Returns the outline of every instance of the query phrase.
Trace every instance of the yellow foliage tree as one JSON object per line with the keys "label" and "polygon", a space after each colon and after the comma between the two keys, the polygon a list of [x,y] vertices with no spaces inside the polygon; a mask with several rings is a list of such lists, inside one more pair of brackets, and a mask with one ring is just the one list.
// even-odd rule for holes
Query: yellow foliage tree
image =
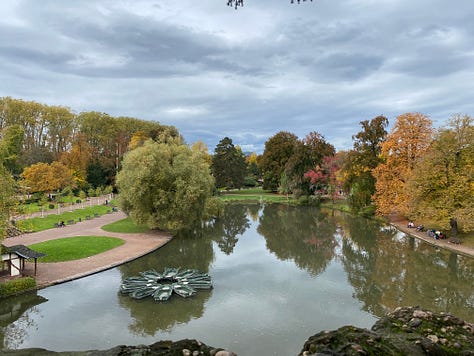
{"label": "yellow foliage tree", "polygon": [[393,213],[397,213],[406,216],[409,212],[409,194],[407,190],[407,183],[410,179],[414,168],[420,161],[427,151],[432,140],[433,133],[432,122],[427,116],[419,113],[407,113],[398,116],[393,128],[381,146],[381,156],[384,161],[373,170],[373,174],[376,179],[374,199],[379,214],[385,215]]}
{"label": "yellow foliage tree", "polygon": [[28,188],[30,192],[50,192],[59,190],[66,187],[75,187],[75,183],[72,171],[61,162],[56,161],[50,164],[38,163],[25,168],[21,176],[23,181],[22,184]]}
{"label": "yellow foliage tree", "polygon": [[75,142],[69,151],[62,154],[59,161],[69,168],[72,172],[74,178],[77,185],[81,187],[85,187],[87,176],[87,169],[92,157],[92,151],[88,143],[85,135],[79,134],[79,135]]}
{"label": "yellow foliage tree", "polygon": [[455,115],[450,121],[448,128],[439,131],[428,152],[415,168],[411,179],[408,185],[410,213],[412,219],[417,219],[443,229],[449,229],[449,221],[454,218],[459,224],[460,229],[464,231],[474,231],[474,130],[473,119],[468,116]]}

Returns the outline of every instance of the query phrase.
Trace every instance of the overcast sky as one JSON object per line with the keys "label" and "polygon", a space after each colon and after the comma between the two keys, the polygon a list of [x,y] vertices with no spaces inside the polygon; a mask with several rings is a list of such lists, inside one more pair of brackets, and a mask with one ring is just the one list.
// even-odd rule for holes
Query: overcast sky
{"label": "overcast sky", "polygon": [[176,126],[188,143],[204,140],[212,153],[218,141],[227,136],[246,151],[262,152],[266,140],[280,131],[289,131],[302,138],[311,131],[317,131],[339,150],[352,148],[351,136],[360,131],[360,121],[384,115],[393,123],[397,115],[416,111],[430,116],[436,127],[443,126],[454,113],[474,115],[474,0],[314,0],[291,5],[289,0],[245,0],[245,6],[236,10],[225,5],[228,0],[73,0],[0,0],[0,95],[52,105],[68,106],[73,112],[100,111],[115,116],[129,116]]}

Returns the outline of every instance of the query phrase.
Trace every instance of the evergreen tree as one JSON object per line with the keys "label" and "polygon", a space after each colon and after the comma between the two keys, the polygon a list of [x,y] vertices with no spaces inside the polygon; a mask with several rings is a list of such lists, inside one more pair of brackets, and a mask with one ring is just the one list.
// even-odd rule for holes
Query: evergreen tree
{"label": "evergreen tree", "polygon": [[240,149],[234,146],[231,139],[225,136],[216,146],[212,160],[212,172],[216,181],[216,186],[219,188],[224,187],[228,189],[236,188],[240,189],[243,185],[246,174],[246,163],[245,158]]}

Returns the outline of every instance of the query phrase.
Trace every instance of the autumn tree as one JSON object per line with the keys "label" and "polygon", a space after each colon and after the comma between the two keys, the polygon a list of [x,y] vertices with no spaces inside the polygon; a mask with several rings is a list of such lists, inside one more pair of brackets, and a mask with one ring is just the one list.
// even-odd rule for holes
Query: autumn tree
{"label": "autumn tree", "polygon": [[414,169],[412,177],[408,184],[410,216],[413,220],[418,219],[425,222],[430,223],[445,229],[449,229],[449,221],[453,218],[457,220],[461,229],[465,231],[474,231],[474,130],[473,119],[468,116],[455,115],[449,122],[448,127],[439,130],[427,153]]}
{"label": "autumn tree", "polygon": [[325,140],[324,136],[317,132],[313,131],[306,135],[304,139],[298,140],[295,146],[294,152],[285,164],[284,175],[289,192],[293,193],[293,195],[297,197],[304,194],[310,194],[310,188],[307,181],[304,176],[307,171],[317,166],[321,165],[324,157],[333,156],[335,153],[335,147]]}
{"label": "autumn tree", "polygon": [[378,213],[383,214],[397,213],[407,216],[409,209],[409,195],[407,187],[408,181],[412,178],[413,170],[426,153],[432,140],[433,132],[431,120],[425,115],[418,113],[407,113],[398,116],[393,128],[381,145],[381,156],[383,163],[379,164],[373,171],[374,177],[376,178],[375,191],[373,198],[376,204]]}
{"label": "autumn tree", "polygon": [[197,141],[191,145],[191,149],[197,153],[201,154],[206,163],[210,166],[212,165],[212,156],[209,154],[207,145],[202,141],[199,140]]}
{"label": "autumn tree", "polygon": [[117,184],[120,196],[120,204],[124,211],[129,214],[134,221],[140,224],[145,224],[152,228],[164,229],[174,232],[184,229],[191,229],[200,224],[206,213],[206,207],[214,186],[214,180],[210,173],[210,169],[201,152],[197,150],[192,150],[178,139],[173,142],[161,143],[150,140],[125,155],[122,168],[117,177]]}
{"label": "autumn tree", "polygon": [[265,148],[260,163],[260,169],[263,175],[263,189],[268,190],[277,191],[280,184],[281,177],[284,172],[287,162],[294,153],[298,140],[297,136],[288,132],[280,131],[265,142]]}
{"label": "autumn tree", "polygon": [[245,158],[246,163],[247,167],[247,174],[246,181],[245,185],[250,186],[255,186],[260,179],[261,177],[260,171],[258,165],[258,155],[254,152],[253,152],[248,155]]}
{"label": "autumn tree", "polygon": [[142,144],[145,140],[149,139],[162,142],[168,137],[178,137],[179,133],[174,127],[161,125],[157,122],[148,121],[127,117],[113,117],[105,113],[93,112],[84,112],[79,114],[77,118],[79,130],[87,139],[87,142],[91,150],[91,158],[87,174],[87,180],[93,187],[113,185],[116,173],[120,170],[120,167],[124,154],[133,148]]}
{"label": "autumn tree", "polygon": [[21,175],[23,185],[31,192],[49,192],[58,191],[67,187],[74,187],[75,183],[73,175],[71,170],[63,164],[57,161],[56,161],[51,164],[42,163],[38,163],[24,169],[23,173]]}
{"label": "autumn tree", "polygon": [[341,174],[344,178],[344,189],[348,196],[348,203],[354,211],[358,211],[372,204],[372,197],[375,192],[375,178],[372,173],[374,168],[376,168],[381,161],[380,153],[381,151],[381,143],[384,141],[387,134],[386,128],[388,125],[388,119],[383,116],[378,116],[373,119],[361,121],[362,130],[352,137],[353,141],[353,149],[345,156],[341,166]]}
{"label": "autumn tree", "polygon": [[243,186],[246,173],[246,167],[245,158],[240,150],[234,146],[231,139],[225,136],[217,145],[214,151],[214,154],[212,158],[212,164],[211,169],[215,179],[217,188],[224,187],[227,189],[237,188],[239,189]]}
{"label": "autumn tree", "polygon": [[85,135],[81,134],[78,134],[70,150],[61,154],[59,161],[69,168],[72,172],[76,183],[80,188],[85,188],[87,181],[87,171],[91,158],[91,149],[88,144]]}

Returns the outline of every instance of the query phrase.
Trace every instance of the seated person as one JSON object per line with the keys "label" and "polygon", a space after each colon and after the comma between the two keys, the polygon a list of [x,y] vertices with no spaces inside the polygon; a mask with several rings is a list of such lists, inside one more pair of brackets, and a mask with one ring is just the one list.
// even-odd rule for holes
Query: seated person
{"label": "seated person", "polygon": [[424,231],[424,226],[423,225],[419,225],[416,229],[418,231]]}
{"label": "seated person", "polygon": [[415,226],[415,224],[411,221],[409,221],[407,225],[408,228],[414,228]]}

